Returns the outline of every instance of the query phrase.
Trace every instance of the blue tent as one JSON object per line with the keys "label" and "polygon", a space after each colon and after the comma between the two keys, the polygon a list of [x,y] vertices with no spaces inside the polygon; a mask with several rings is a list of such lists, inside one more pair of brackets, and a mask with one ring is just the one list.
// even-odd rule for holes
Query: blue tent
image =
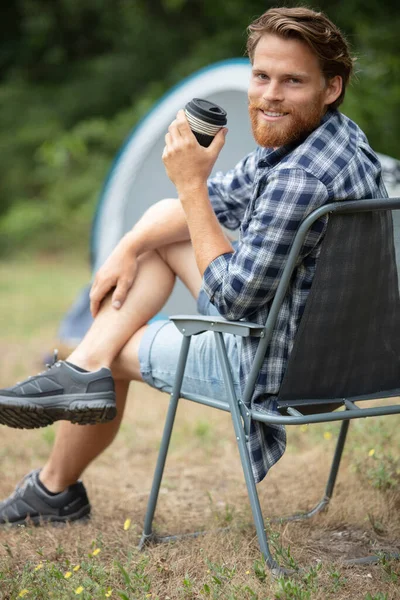
{"label": "blue tent", "polygon": [[[163,198],[177,196],[174,187],[166,175],[161,158],[166,130],[178,111],[193,97],[200,97],[217,103],[227,111],[229,134],[214,169],[225,171],[231,168],[246,154],[255,148],[248,116],[247,103],[247,91],[251,68],[248,59],[232,59],[213,64],[194,73],[165,94],[131,132],[116,157],[104,184],[93,221],[91,240],[91,262],[93,275],[99,269],[123,235],[129,230],[151,204]],[[90,284],[79,295],[73,306],[62,321],[59,332],[60,341],[73,347],[82,338],[92,322],[89,307],[89,296]],[[172,295],[158,317],[163,318],[170,314],[185,312],[195,312],[195,302],[181,283],[177,282]],[[385,156],[381,156],[385,180],[390,194],[400,196],[400,162]],[[396,230],[400,248],[400,215]]]}

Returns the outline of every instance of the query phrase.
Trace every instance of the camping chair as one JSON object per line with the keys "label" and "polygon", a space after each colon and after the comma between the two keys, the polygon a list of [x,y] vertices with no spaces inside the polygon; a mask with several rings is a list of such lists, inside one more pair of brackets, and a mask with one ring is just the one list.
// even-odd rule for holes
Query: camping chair
{"label": "camping chair", "polygon": [[[264,327],[250,322],[231,322],[219,317],[177,316],[171,318],[183,335],[181,350],[146,514],[143,534],[139,547],[154,539],[152,524],[176,411],[191,337],[206,331],[214,331],[218,354],[226,387],[227,400],[184,394],[187,399],[231,413],[259,544],[266,563],[275,575],[289,573],[277,564],[270,551],[246,442],[251,419],[271,424],[296,425],[336,421],[342,422],[324,497],[310,512],[282,519],[295,520],[312,517],[327,506],[332,496],[350,420],[383,415],[400,414],[400,403],[363,408],[364,401],[400,396],[400,301],[393,235],[392,210],[400,208],[400,198],[336,202],[320,207],[305,218],[295,237]],[[273,332],[279,309],[285,296],[302,246],[310,226],[323,215],[329,215],[328,225],[312,286],[294,343],[277,400],[279,413],[266,414],[249,408],[254,386]],[[259,337],[259,343],[254,362],[241,399],[236,397],[222,333]],[[366,557],[352,562],[378,561],[378,557]],[[178,536],[168,536],[162,540],[174,540]]]}

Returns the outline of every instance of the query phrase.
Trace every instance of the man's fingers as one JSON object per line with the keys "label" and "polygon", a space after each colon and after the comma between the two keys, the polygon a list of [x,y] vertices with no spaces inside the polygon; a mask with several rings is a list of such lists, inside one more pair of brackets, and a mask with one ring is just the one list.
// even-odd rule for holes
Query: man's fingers
{"label": "man's fingers", "polygon": [[90,308],[92,316],[95,317],[99,311],[101,303],[106,296],[115,285],[112,281],[100,282],[97,280],[95,280],[90,292]]}
{"label": "man's fingers", "polygon": [[112,305],[116,310],[120,309],[124,302],[128,293],[128,292],[132,285],[132,281],[125,279],[119,281],[117,286],[113,294],[112,299]]}
{"label": "man's fingers", "polygon": [[176,123],[178,124],[179,128],[181,131],[186,130],[190,130],[190,127],[187,118],[183,109],[180,109],[177,114],[176,119]]}
{"label": "man's fingers", "polygon": [[99,310],[100,305],[100,301],[91,299],[90,304],[90,311],[93,318],[95,318]]}
{"label": "man's fingers", "polygon": [[172,137],[170,133],[168,132],[165,136],[164,140],[165,140],[166,147],[167,149],[171,147],[172,145]]}
{"label": "man's fingers", "polygon": [[219,154],[219,153],[222,149],[225,143],[225,139],[228,131],[226,128],[223,128],[218,131],[208,149],[210,151],[213,153]]}
{"label": "man's fingers", "polygon": [[105,291],[100,288],[100,290],[97,286],[94,290],[93,287],[90,294],[90,308],[93,318],[96,316],[99,311],[100,307],[102,301],[106,295],[107,291]]}
{"label": "man's fingers", "polygon": [[170,136],[172,141],[175,141],[181,138],[181,133],[179,125],[177,120],[175,119],[170,125],[168,129],[168,132]]}
{"label": "man's fingers", "polygon": [[184,111],[180,109],[177,114],[176,118],[171,124],[168,129],[167,135],[165,139],[167,146],[174,142],[182,141],[182,137],[187,140],[190,138],[191,141],[195,140],[195,137],[191,129],[188,121]]}
{"label": "man's fingers", "polygon": [[180,135],[185,137],[189,135],[190,137],[194,136],[186,116],[184,110],[179,110],[177,114],[176,121],[177,125],[179,129]]}

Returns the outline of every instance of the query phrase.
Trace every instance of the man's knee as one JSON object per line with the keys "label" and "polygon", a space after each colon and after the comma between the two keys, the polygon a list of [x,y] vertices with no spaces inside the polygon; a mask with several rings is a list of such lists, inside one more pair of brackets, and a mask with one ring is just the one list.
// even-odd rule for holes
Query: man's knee
{"label": "man's knee", "polygon": [[184,241],[179,241],[170,243],[160,247],[156,250],[165,263],[172,267],[175,263],[177,256],[183,260],[185,255],[190,254],[194,257],[194,253],[191,241],[189,239]]}
{"label": "man's knee", "polygon": [[173,272],[185,285],[189,290],[195,299],[198,297],[202,282],[202,278],[198,269],[192,244],[190,240],[186,240],[169,244],[158,249],[158,254]]}

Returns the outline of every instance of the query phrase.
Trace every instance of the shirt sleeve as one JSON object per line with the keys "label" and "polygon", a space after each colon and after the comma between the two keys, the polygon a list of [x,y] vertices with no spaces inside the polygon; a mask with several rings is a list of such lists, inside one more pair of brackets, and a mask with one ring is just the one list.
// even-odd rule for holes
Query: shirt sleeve
{"label": "shirt sleeve", "polygon": [[258,148],[243,159],[232,169],[226,173],[218,172],[213,177],[208,180],[208,193],[214,211],[220,223],[228,229],[233,230],[237,229],[242,221],[245,211],[250,200],[258,161]]}
{"label": "shirt sleeve", "polygon": [[[300,169],[282,169],[270,174],[262,194],[255,198],[243,223],[238,248],[234,253],[220,255],[209,264],[203,276],[203,289],[222,316],[230,320],[250,319],[251,314],[273,298],[288,256],[295,235],[301,223],[308,214],[329,200],[329,195],[325,185],[312,175]],[[323,236],[327,220],[318,219],[311,228],[302,247],[300,260],[309,254]]]}

